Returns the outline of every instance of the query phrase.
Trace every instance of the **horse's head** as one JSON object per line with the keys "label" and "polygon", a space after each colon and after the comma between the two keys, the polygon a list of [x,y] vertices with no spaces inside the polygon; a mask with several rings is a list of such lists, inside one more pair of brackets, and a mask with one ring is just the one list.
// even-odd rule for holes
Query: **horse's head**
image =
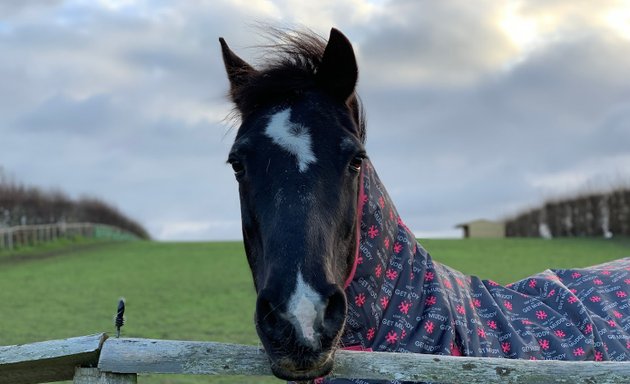
{"label": "horse's head", "polygon": [[234,171],[239,186],[244,244],[258,295],[255,319],[258,334],[271,360],[273,372],[278,377],[291,380],[306,380],[328,374],[332,367],[332,356],[343,329],[347,307],[344,285],[353,267],[357,243],[357,203],[361,165],[365,154],[363,146],[364,132],[359,102],[354,92],[358,74],[355,57],[349,40],[334,28],[327,44],[319,38],[306,34],[283,34],[284,43],[276,47],[277,59],[263,68],[255,69],[233,53],[221,38],[223,57],[231,87],[230,96],[242,121],[228,159]]}

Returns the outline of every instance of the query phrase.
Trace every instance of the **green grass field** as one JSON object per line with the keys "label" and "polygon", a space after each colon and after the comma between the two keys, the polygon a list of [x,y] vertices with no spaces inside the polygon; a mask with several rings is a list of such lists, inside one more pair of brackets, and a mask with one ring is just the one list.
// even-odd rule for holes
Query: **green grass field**
{"label": "green grass field", "polygon": [[[5,253],[0,256],[0,346],[91,334],[105,331],[114,335],[113,317],[119,296],[127,299],[127,323],[123,329],[123,336],[133,337],[218,341],[249,344],[259,344],[253,325],[254,291],[241,243],[163,243],[139,241],[99,245],[40,259],[1,261],[9,256]],[[507,283],[551,267],[586,266],[630,255],[630,240],[569,239],[565,240],[513,239],[481,240],[421,240],[435,259],[465,272]],[[261,382],[258,378],[217,378],[167,375],[161,376],[141,377],[140,383],[216,383]],[[268,378],[263,382],[278,383],[276,379]],[[38,250],[29,250],[30,255],[37,254]]]}

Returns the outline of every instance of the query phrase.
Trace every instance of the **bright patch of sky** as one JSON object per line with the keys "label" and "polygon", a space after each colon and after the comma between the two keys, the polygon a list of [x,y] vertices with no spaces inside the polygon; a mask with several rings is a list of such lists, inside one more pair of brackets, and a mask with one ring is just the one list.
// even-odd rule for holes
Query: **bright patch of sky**
{"label": "bright patch of sky", "polygon": [[604,13],[603,17],[606,24],[608,24],[612,30],[616,32],[623,37],[630,40],[630,1],[626,1],[624,6],[614,9],[612,9]]}

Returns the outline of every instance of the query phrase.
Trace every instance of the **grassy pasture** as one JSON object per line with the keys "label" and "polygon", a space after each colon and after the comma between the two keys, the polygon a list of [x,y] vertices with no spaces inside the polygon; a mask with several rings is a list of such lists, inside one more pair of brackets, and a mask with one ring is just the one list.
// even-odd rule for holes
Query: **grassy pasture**
{"label": "grassy pasture", "polygon": [[[141,241],[99,245],[91,248],[78,249],[52,257],[3,263],[0,256],[0,345],[6,345],[83,335],[105,331],[114,335],[113,317],[118,298],[124,296],[127,300],[127,323],[123,329],[123,336],[134,337],[205,340],[250,344],[258,344],[253,324],[254,292],[242,245],[236,242],[214,243],[162,243]],[[472,240],[421,240],[435,259],[465,272],[507,283],[545,269],[555,267],[586,266],[630,255],[630,240],[569,239],[563,240],[516,239]],[[217,378],[166,375],[140,378],[141,383],[195,383],[280,382],[271,378],[264,379],[239,377]]]}

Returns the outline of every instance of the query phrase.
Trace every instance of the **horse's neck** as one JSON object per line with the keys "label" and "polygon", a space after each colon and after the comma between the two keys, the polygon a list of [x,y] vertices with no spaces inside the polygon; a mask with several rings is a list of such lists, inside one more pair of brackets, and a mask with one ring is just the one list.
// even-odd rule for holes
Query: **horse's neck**
{"label": "horse's neck", "polygon": [[[352,346],[375,347],[383,350],[391,348],[396,338],[402,338],[405,330],[396,328],[399,324],[404,327],[402,319],[409,319],[406,324],[410,325],[411,320],[424,315],[424,308],[438,303],[449,308],[450,300],[445,288],[452,290],[452,297],[457,298],[464,293],[455,285],[468,283],[468,277],[446,266],[433,262],[429,254],[417,241],[414,235],[404,224],[371,163],[366,161],[362,174],[359,201],[360,224],[358,250],[356,260],[356,270],[346,290],[348,301],[348,311],[346,326],[342,344]],[[456,337],[453,332],[441,353],[454,354],[456,349],[450,344]],[[445,324],[450,324],[451,319],[444,318]],[[450,316],[447,310],[440,317]]]}
{"label": "horse's neck", "polygon": [[391,278],[394,274],[407,273],[413,273],[412,278],[421,277],[415,275],[411,267],[413,259],[419,257],[426,258],[419,264],[426,265],[426,261],[430,262],[430,257],[424,249],[419,245],[411,231],[407,228],[397,212],[396,208],[371,163],[366,161],[362,173],[359,197],[360,231],[360,237],[357,256],[357,273],[354,278],[371,275],[371,279],[379,281],[396,280]]}

